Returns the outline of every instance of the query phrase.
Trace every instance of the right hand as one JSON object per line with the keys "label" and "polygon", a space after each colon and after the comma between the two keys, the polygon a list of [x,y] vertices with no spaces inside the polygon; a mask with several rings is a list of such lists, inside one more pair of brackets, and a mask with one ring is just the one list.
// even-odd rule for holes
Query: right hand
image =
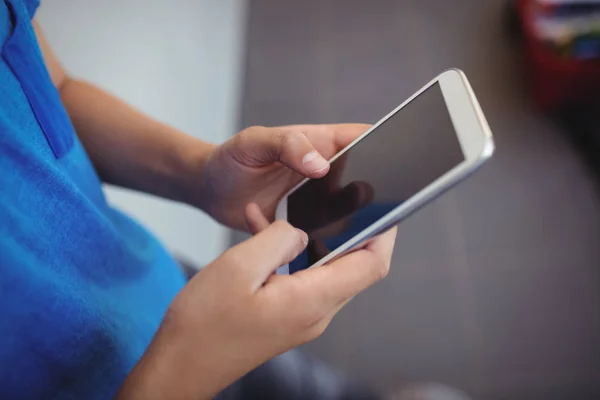
{"label": "right hand", "polygon": [[396,230],[391,230],[373,241],[365,248],[347,255],[328,265],[299,272],[293,275],[272,275],[277,268],[293,260],[306,247],[307,235],[283,221],[277,221],[248,240],[230,249],[196,275],[174,300],[157,334],[148,350],[122,386],[118,399],[199,399],[210,398],[243,375],[273,357],[319,336],[326,328],[334,316],[353,296],[382,278],[388,273]]}

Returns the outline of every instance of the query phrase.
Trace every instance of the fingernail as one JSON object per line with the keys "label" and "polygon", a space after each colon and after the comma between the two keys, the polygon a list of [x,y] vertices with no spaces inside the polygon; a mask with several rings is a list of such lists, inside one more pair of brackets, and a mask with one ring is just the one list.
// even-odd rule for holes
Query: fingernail
{"label": "fingernail", "polygon": [[302,161],[303,165],[311,172],[319,172],[324,170],[329,167],[329,163],[316,151],[308,152],[304,157]]}
{"label": "fingernail", "polygon": [[296,228],[299,233],[301,237],[302,242],[306,245],[308,244],[308,237],[307,233],[300,229]]}

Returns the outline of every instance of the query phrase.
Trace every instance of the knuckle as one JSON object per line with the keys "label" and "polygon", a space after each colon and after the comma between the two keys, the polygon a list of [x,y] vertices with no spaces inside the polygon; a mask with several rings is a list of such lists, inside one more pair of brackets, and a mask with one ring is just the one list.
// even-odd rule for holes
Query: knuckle
{"label": "knuckle", "polygon": [[221,264],[234,267],[238,267],[244,264],[244,258],[245,258],[241,252],[234,248],[223,253],[219,259]]}
{"label": "knuckle", "polygon": [[380,281],[387,277],[390,267],[389,263],[381,261],[379,261],[376,266],[375,272],[376,276],[376,281]]}
{"label": "knuckle", "polygon": [[291,131],[293,132],[288,132],[286,133],[282,132],[278,132],[280,136],[277,139],[280,144],[282,151],[284,151],[290,148],[297,141],[298,133],[299,132]]}
{"label": "knuckle", "polygon": [[244,143],[251,139],[252,137],[265,128],[261,126],[251,126],[246,128],[241,131],[235,136],[234,137],[234,141],[235,141],[239,144]]}
{"label": "knuckle", "polygon": [[280,129],[272,129],[269,134],[269,138],[272,144],[273,149],[272,150],[276,156],[280,162],[284,156],[286,148],[286,136],[284,132]]}
{"label": "knuckle", "polygon": [[303,331],[310,331],[314,330],[314,327],[322,323],[322,322],[326,314],[320,309],[316,307],[309,307],[304,307],[304,311],[300,315],[297,322],[298,322],[299,328]]}
{"label": "knuckle", "polygon": [[266,127],[258,125],[254,125],[244,129],[241,133],[246,135],[255,133],[260,132],[266,129]]}
{"label": "knuckle", "polygon": [[269,136],[275,141],[282,141],[286,136],[282,130],[280,129],[271,129],[269,133]]}
{"label": "knuckle", "polygon": [[309,342],[318,338],[324,333],[329,324],[328,321],[321,321],[318,323],[313,325],[308,329],[304,331],[304,334],[302,340],[304,342]]}
{"label": "knuckle", "polygon": [[236,135],[231,139],[229,143],[231,144],[234,149],[243,148],[244,144],[246,143],[248,139],[248,135],[247,130],[243,130]]}

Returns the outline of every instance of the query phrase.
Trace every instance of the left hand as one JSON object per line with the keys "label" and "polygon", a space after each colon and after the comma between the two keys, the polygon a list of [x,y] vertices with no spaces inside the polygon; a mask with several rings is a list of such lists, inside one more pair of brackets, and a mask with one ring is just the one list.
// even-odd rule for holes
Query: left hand
{"label": "left hand", "polygon": [[194,196],[198,201],[193,201],[218,221],[235,229],[248,230],[245,215],[245,208],[250,203],[256,203],[262,212],[270,221],[274,220],[276,207],[282,196],[305,177],[320,178],[326,175],[329,170],[328,160],[369,128],[367,124],[333,124],[331,125],[297,125],[281,127],[251,127],[244,130],[214,150],[204,165],[200,188]]}

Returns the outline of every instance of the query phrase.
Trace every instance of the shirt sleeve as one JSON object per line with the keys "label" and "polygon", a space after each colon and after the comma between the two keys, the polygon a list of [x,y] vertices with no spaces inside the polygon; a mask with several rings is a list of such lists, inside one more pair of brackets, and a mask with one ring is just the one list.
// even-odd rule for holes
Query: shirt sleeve
{"label": "shirt sleeve", "polygon": [[37,9],[38,8],[40,4],[40,0],[23,0],[30,18],[31,19],[33,19]]}

